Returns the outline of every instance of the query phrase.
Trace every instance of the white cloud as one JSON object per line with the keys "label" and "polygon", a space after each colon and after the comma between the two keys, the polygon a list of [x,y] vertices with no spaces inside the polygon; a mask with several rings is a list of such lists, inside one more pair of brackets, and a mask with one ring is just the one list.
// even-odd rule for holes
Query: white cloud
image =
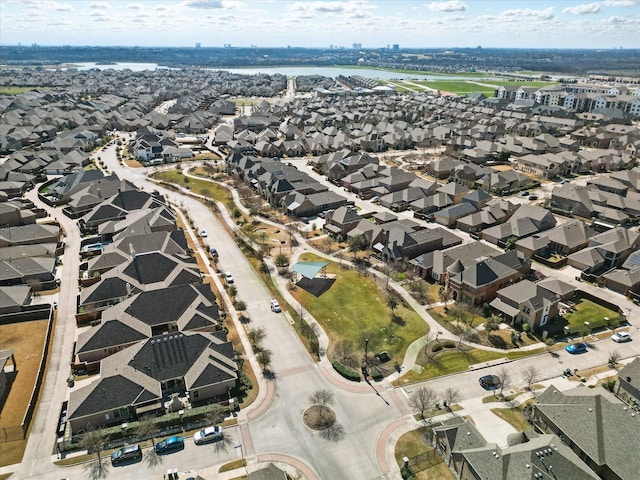
{"label": "white cloud", "polygon": [[324,14],[331,14],[329,15],[342,14],[355,19],[369,18],[371,15],[371,11],[377,8],[367,1],[361,0],[350,1],[352,2],[326,1],[293,2],[289,7],[289,10],[298,17],[309,18],[313,16]]}
{"label": "white cloud", "polygon": [[143,8],[142,4],[138,3],[131,3],[127,5],[128,10],[129,9],[135,10],[139,10]]}
{"label": "white cloud", "polygon": [[640,6],[640,0],[605,0],[603,3],[604,6],[609,7],[625,7]]}
{"label": "white cloud", "polygon": [[466,17],[462,15],[449,15],[445,17],[444,16],[443,20],[453,22],[466,20],[465,19]]}
{"label": "white cloud", "polygon": [[565,13],[575,15],[593,14],[600,13],[601,9],[600,3],[591,3],[587,4],[582,4],[564,8],[561,13]]}
{"label": "white cloud", "polygon": [[550,7],[543,10],[534,10],[526,8],[524,9],[516,9],[506,10],[499,14],[501,17],[505,17],[532,18],[548,20],[554,18],[553,11],[553,7]]}
{"label": "white cloud", "polygon": [[110,8],[110,4],[106,2],[100,2],[97,1],[89,3],[89,7],[91,9],[108,9]]}
{"label": "white cloud", "polygon": [[451,0],[444,2],[433,2],[428,5],[428,10],[432,11],[441,12],[447,12],[466,11],[466,4],[458,0]]}
{"label": "white cloud", "polygon": [[201,9],[221,9],[226,7],[221,0],[188,0],[183,3],[183,5],[188,8]]}

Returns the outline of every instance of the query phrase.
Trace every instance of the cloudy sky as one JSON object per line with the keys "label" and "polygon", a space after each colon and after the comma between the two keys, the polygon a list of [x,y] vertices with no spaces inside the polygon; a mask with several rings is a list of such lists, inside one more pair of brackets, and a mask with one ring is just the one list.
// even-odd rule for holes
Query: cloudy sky
{"label": "cloudy sky", "polygon": [[401,47],[489,47],[614,48],[640,48],[640,0],[567,1],[459,0],[441,1],[377,0],[243,0],[0,0],[0,44],[80,45],[99,46],[194,46],[197,41],[204,47],[238,46],[283,47],[288,45],[308,47],[351,46],[356,42],[367,48],[376,48],[398,43]]}

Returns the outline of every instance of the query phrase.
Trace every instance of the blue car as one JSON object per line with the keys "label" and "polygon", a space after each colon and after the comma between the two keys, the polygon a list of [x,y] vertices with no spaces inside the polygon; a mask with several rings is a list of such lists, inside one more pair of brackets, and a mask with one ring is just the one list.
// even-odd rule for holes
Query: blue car
{"label": "blue car", "polygon": [[573,354],[583,353],[587,351],[587,344],[585,343],[575,343],[568,345],[565,348],[568,353]]}
{"label": "blue car", "polygon": [[163,440],[155,445],[155,451],[158,455],[171,453],[177,451],[184,449],[184,441],[183,437],[179,436],[172,436]]}

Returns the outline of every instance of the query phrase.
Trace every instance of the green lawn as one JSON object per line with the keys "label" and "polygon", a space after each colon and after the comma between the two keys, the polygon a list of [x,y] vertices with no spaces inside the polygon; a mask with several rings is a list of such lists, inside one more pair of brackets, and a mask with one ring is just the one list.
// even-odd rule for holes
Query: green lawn
{"label": "green lawn", "polygon": [[572,332],[580,332],[584,327],[584,322],[589,322],[589,328],[592,330],[607,326],[606,317],[611,322],[619,323],[623,318],[617,312],[595,303],[590,300],[583,298],[575,300],[575,311],[567,313],[563,317],[565,321],[563,325],[568,325]]}
{"label": "green lawn", "polygon": [[[341,339],[349,339],[357,352],[364,352],[364,339],[368,337],[370,354],[386,350],[392,358],[392,362],[397,361],[401,363],[408,345],[428,332],[428,326],[420,316],[410,308],[400,305],[395,308],[396,320],[392,319],[391,310],[387,305],[387,294],[375,281],[368,277],[364,277],[355,270],[343,270],[337,263],[331,262],[327,267],[327,274],[336,276],[335,281],[329,288],[317,297],[299,287],[290,292],[319,323],[328,334],[333,345]],[[300,261],[324,261],[324,259],[311,254],[305,254],[300,257]]]}
{"label": "green lawn", "polygon": [[152,178],[166,182],[172,183],[183,186],[188,186],[192,192],[223,202],[231,210],[234,204],[229,190],[215,183],[203,180],[185,177],[181,171],[173,170],[153,174]]}
{"label": "green lawn", "polygon": [[492,408],[491,411],[492,413],[506,421],[514,427],[518,432],[522,432],[526,430],[531,427],[531,426],[524,417],[522,410],[522,408],[519,407],[515,408]]}
{"label": "green lawn", "polygon": [[5,87],[0,87],[0,95],[18,95],[25,92],[32,90],[38,87],[29,86],[31,87],[9,86],[3,86]]}
{"label": "green lawn", "polygon": [[439,90],[459,94],[464,94],[478,92],[493,96],[495,89],[491,87],[487,87],[470,82],[461,80],[461,81],[442,80],[430,81],[422,81],[418,80],[413,82],[415,83]]}
{"label": "green lawn", "polygon": [[533,351],[499,352],[477,349],[472,349],[465,351],[444,351],[437,354],[434,359],[422,365],[423,369],[420,373],[413,370],[408,371],[405,375],[401,377],[401,382],[406,383],[411,383],[425,380],[444,375],[458,372],[467,371],[470,365],[481,363],[505,357],[511,360],[515,360],[530,355],[540,353],[543,349],[538,349]]}
{"label": "green lawn", "polygon": [[[423,432],[422,427],[414,430],[407,432],[400,437],[396,443],[394,456],[399,467],[403,466],[403,457],[409,458],[409,467],[417,480],[453,480],[456,478],[439,455],[435,453],[433,447],[425,443],[423,439]],[[426,462],[417,462],[418,458],[429,461]]]}
{"label": "green lawn", "polygon": [[422,76],[433,76],[456,77],[471,77],[476,78],[490,76],[490,74],[483,72],[469,72],[447,73],[411,70],[386,68],[369,66],[349,65],[336,65],[337,68],[353,69],[355,70],[360,69],[373,70],[377,70],[389,72],[396,72],[400,74],[406,74],[413,75],[417,77]]}

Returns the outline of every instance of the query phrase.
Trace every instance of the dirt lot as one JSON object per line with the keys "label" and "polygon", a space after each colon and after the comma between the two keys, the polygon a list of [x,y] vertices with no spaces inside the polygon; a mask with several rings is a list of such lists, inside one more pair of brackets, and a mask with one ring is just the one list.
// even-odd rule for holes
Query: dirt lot
{"label": "dirt lot", "polygon": [[0,405],[0,464],[11,464],[21,461],[24,445],[23,441],[2,443],[7,437],[2,432],[13,433],[8,437],[13,439],[13,434],[19,429],[31,394],[44,346],[47,324],[47,320],[40,320],[4,325],[0,325],[0,349],[12,348],[17,365],[17,373],[9,375],[10,386],[8,395],[4,403]]}

